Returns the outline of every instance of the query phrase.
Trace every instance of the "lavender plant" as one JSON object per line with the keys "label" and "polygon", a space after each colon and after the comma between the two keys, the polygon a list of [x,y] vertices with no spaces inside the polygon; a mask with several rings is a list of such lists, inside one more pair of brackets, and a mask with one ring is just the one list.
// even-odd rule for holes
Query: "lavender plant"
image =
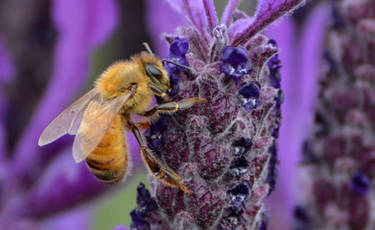
{"label": "lavender plant", "polygon": [[260,1],[254,18],[250,18],[243,12],[236,8],[240,1],[230,0],[219,23],[212,1],[184,1],[166,1],[187,20],[189,25],[177,28],[177,32],[164,36],[170,45],[167,59],[190,66],[192,71],[169,64],[166,67],[171,77],[173,88],[172,99],[177,100],[187,97],[199,96],[208,100],[207,104],[195,107],[187,111],[180,112],[170,117],[164,117],[152,126],[146,133],[149,147],[159,155],[166,164],[177,172],[184,180],[185,185],[192,191],[192,195],[186,195],[183,191],[163,185],[157,180],[150,178],[151,195],[142,184],[138,188],[137,202],[138,206],[131,214],[132,222],[131,229],[266,229],[267,219],[262,201],[273,189],[275,185],[277,154],[277,140],[280,121],[280,108],[283,98],[283,94],[280,88],[280,63],[277,55],[278,49],[276,42],[259,33],[268,25],[292,10],[303,2],[298,0],[270,1]]}
{"label": "lavender plant", "polygon": [[305,203],[295,209],[296,229],[311,229],[318,230],[338,229],[367,230],[375,228],[373,197],[372,185],[375,171],[374,145],[375,141],[373,120],[375,108],[374,82],[375,70],[375,58],[374,54],[375,42],[375,2],[370,0],[353,1],[349,0],[343,1],[331,1],[331,25],[326,34],[326,45],[324,57],[324,64],[321,68],[319,100],[316,107],[314,129],[308,139],[304,142],[302,159],[304,180],[306,187]]}

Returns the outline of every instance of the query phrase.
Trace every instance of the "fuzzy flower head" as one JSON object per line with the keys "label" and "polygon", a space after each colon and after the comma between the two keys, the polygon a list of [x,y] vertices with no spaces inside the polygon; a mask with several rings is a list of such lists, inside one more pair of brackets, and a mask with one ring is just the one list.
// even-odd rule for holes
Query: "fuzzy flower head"
{"label": "fuzzy flower head", "polygon": [[[301,4],[303,0],[260,1],[255,16],[251,18],[237,8],[239,0],[229,0],[219,23],[214,5],[212,0],[189,1],[185,0],[166,0],[169,5],[184,17],[188,26],[178,27],[175,33],[164,36],[169,45],[169,52],[166,59],[172,61],[165,64],[172,82],[174,93],[169,95],[174,102],[184,98],[197,97],[206,99],[208,103],[196,105],[190,109],[177,112],[168,116],[162,132],[153,127],[146,131],[149,147],[158,154],[162,161],[182,177],[184,185],[193,193],[189,195],[177,188],[169,187],[150,177],[151,196],[158,208],[143,214],[136,210],[132,212],[133,229],[148,229],[136,225],[148,226],[152,229],[248,229],[265,229],[267,222],[263,200],[272,190],[275,185],[276,175],[278,129],[280,122],[280,106],[282,102],[283,94],[280,88],[279,60],[277,56],[278,48],[276,42],[268,38],[260,33],[266,26]],[[157,145],[156,137],[163,141]]]}

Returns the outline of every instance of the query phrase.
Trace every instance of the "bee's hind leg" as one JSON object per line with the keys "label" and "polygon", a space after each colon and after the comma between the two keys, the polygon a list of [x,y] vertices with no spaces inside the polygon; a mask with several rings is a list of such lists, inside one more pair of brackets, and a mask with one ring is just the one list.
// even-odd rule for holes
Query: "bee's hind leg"
{"label": "bee's hind leg", "polygon": [[167,185],[174,187],[178,187],[182,189],[186,194],[191,194],[191,191],[185,187],[180,176],[167,166],[161,162],[145,144],[144,139],[138,128],[136,124],[135,124],[129,119],[127,119],[128,126],[133,132],[136,138],[141,150],[141,154],[144,161],[148,170],[152,175],[153,177],[157,178],[162,182]]}

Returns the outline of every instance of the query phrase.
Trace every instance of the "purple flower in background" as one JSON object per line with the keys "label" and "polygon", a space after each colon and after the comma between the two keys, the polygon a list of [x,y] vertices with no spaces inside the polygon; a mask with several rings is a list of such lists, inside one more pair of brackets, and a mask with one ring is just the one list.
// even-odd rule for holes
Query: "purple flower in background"
{"label": "purple flower in background", "polygon": [[[219,24],[213,2],[209,0],[197,1],[166,1],[174,9],[184,17],[188,25],[177,28],[175,33],[166,35],[165,38],[170,45],[169,56],[173,53],[174,45],[183,39],[188,41],[188,50],[184,54],[192,72],[180,69],[178,76],[179,91],[171,99],[178,100],[188,97],[201,97],[207,100],[207,104],[195,106],[191,109],[173,114],[168,121],[168,127],[163,133],[163,145],[159,146],[158,151],[162,160],[182,177],[187,188],[193,192],[190,196],[178,189],[167,186],[150,177],[151,196],[159,208],[143,215],[139,215],[139,207],[132,212],[133,228],[170,229],[264,229],[267,222],[263,201],[274,185],[275,178],[276,150],[275,138],[280,121],[280,108],[283,94],[279,86],[274,84],[276,73],[280,66],[276,59],[270,59],[279,51],[276,43],[260,33],[264,28],[302,3],[304,1],[260,1],[255,17],[251,18],[236,8],[240,1],[229,1]],[[242,18],[233,16],[242,14]]]}
{"label": "purple flower in background", "polygon": [[120,225],[118,226],[117,226],[111,230],[129,230],[129,229],[121,225]]}
{"label": "purple flower in background", "polygon": [[[374,154],[375,146],[374,124],[375,98],[375,87],[373,79],[375,72],[375,57],[374,53],[375,41],[374,37],[375,25],[375,2],[369,0],[349,1],[331,1],[331,23],[325,34],[326,38],[324,60],[320,68],[319,81],[320,87],[315,112],[314,126],[305,142],[303,167],[302,171],[305,193],[296,216],[298,227],[302,229],[349,229],[362,230],[375,228],[374,220],[373,193],[372,184],[374,180],[375,158]],[[309,220],[304,221],[301,225],[301,219]],[[302,209],[304,214],[300,215]]]}
{"label": "purple flower in background", "polygon": [[352,176],[350,184],[350,187],[352,191],[356,192],[361,195],[366,195],[370,190],[371,185],[370,182],[369,178],[365,175],[360,173],[357,173]]}
{"label": "purple flower in background", "polygon": [[[293,209],[298,204],[301,199],[301,186],[306,186],[299,183],[299,177],[301,173],[298,169],[298,165],[301,160],[301,148],[305,149],[305,153],[309,153],[309,143],[304,141],[312,125],[315,104],[317,95],[318,83],[317,77],[323,52],[324,32],[328,21],[328,16],[329,10],[326,4],[320,4],[314,8],[308,7],[312,5],[310,3],[296,11],[298,12],[303,11],[307,16],[304,22],[301,21],[295,22],[292,17],[287,17],[272,26],[266,31],[267,35],[277,40],[277,44],[280,48],[280,52],[269,60],[268,65],[270,69],[270,84],[277,88],[279,84],[283,88],[284,96],[279,98],[284,100],[281,106],[282,122],[275,125],[280,129],[278,145],[278,153],[280,161],[277,165],[279,171],[275,190],[266,201],[266,206],[269,211],[270,216],[269,220],[270,224],[268,229],[293,229],[294,220],[293,217]],[[280,72],[283,77],[281,82],[278,80]],[[296,28],[298,22],[302,26],[300,29]],[[307,8],[311,9],[310,13],[303,9]],[[278,133],[274,129],[274,136]]]}
{"label": "purple flower in background", "polygon": [[[71,154],[71,145],[67,139],[43,149],[37,147],[37,141],[42,130],[75,96],[78,90],[82,88],[88,73],[89,56],[94,49],[107,40],[117,23],[117,9],[114,1],[82,0],[54,0],[50,13],[52,20],[51,24],[58,32],[57,39],[53,47],[53,71],[47,87],[28,125],[12,151],[8,150],[4,144],[5,136],[3,132],[4,116],[3,109],[7,106],[5,99],[0,98],[0,114],[1,118],[0,131],[1,154],[0,173],[1,186],[0,190],[1,200],[0,204],[2,212],[0,219],[0,229],[88,229],[91,213],[92,212],[82,208],[78,209],[78,205],[90,200],[107,190],[107,186],[101,184],[95,180],[84,165],[76,165],[73,161]],[[13,74],[23,74],[17,67],[18,61],[13,66],[2,44],[0,44],[0,54],[1,66],[0,77],[1,83]],[[61,212],[67,210],[72,210],[72,212]]]}
{"label": "purple flower in background", "polygon": [[[2,183],[4,176],[6,164],[6,148],[5,144],[6,136],[4,124],[5,111],[6,103],[3,93],[0,93],[0,128],[0,178]],[[4,45],[2,40],[0,38],[0,84],[2,85],[12,80],[12,77],[14,73],[14,69],[12,61]]]}

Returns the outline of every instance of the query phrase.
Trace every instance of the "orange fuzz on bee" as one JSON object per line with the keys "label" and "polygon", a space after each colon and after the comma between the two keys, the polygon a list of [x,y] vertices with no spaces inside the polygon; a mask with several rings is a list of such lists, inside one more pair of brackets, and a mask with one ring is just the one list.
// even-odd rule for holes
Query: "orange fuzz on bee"
{"label": "orange fuzz on bee", "polygon": [[[166,95],[171,88],[169,76],[161,61],[150,51],[133,56],[130,61],[120,61],[115,63],[102,73],[95,83],[95,87],[68,107],[49,124],[41,134],[38,145],[42,146],[50,143],[66,134],[75,135],[72,152],[74,160],[78,163],[85,160],[88,168],[98,180],[108,183],[114,183],[124,180],[127,174],[130,163],[128,146],[126,138],[125,131],[132,131],[136,138],[140,147],[142,158],[150,174],[167,185],[180,188],[186,193],[191,194],[190,190],[185,186],[180,176],[171,169],[148,148],[140,131],[149,127],[151,120],[155,119],[159,114],[168,113],[173,113],[179,110],[187,109],[199,102],[206,102],[200,98],[187,98],[177,102],[171,102]],[[160,96],[167,102],[149,109],[153,95]],[[133,122],[131,118],[132,113],[145,117],[145,121]]]}

